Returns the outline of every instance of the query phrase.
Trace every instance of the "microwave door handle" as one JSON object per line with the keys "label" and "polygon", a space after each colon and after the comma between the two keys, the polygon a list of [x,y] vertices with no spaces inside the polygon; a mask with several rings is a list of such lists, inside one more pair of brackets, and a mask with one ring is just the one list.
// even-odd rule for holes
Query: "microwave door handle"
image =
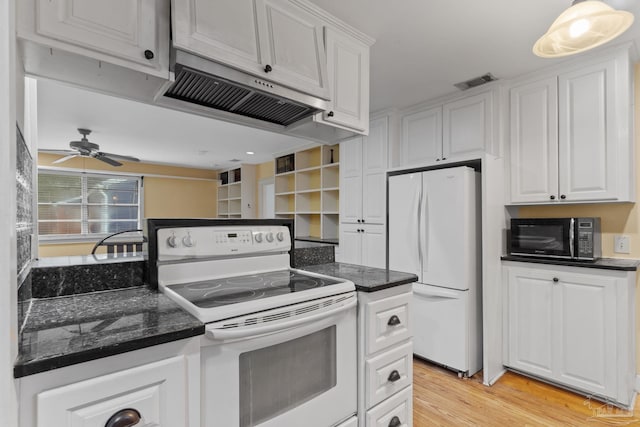
{"label": "microwave door handle", "polygon": [[570,255],[571,259],[575,259],[574,242],[575,237],[574,234],[574,218],[570,219],[569,240]]}
{"label": "microwave door handle", "polygon": [[357,297],[354,295],[347,303],[339,307],[326,311],[312,315],[304,316],[287,321],[264,326],[244,327],[229,329],[219,329],[207,326],[205,333],[206,337],[213,340],[220,341],[233,339],[248,338],[270,333],[284,331],[300,325],[324,319],[340,313],[349,310],[357,305]]}

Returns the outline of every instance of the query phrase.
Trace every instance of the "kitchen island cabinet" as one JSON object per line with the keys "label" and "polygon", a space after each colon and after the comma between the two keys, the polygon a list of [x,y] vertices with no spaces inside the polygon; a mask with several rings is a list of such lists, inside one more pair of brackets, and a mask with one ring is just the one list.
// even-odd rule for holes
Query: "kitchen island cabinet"
{"label": "kitchen island cabinet", "polygon": [[331,263],[305,267],[305,270],[350,280],[354,282],[358,295],[358,418],[360,426],[412,426],[412,368],[413,356],[411,315],[411,283],[417,281],[417,275],[389,270],[344,263]]}
{"label": "kitchen island cabinet", "polygon": [[505,343],[504,364],[510,368],[582,392],[599,399],[626,407],[632,405],[635,395],[635,270],[621,270],[590,268],[507,261],[503,263],[503,282],[505,286],[505,309],[504,323]]}

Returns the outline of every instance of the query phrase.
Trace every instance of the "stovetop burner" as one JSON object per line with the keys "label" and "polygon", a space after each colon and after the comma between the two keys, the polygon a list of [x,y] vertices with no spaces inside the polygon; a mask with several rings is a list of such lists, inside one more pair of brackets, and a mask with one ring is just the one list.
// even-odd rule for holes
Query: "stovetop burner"
{"label": "stovetop burner", "polygon": [[208,308],[278,296],[336,284],[341,281],[320,277],[316,277],[298,272],[286,270],[250,275],[230,277],[192,283],[171,285],[167,287],[198,307]]}

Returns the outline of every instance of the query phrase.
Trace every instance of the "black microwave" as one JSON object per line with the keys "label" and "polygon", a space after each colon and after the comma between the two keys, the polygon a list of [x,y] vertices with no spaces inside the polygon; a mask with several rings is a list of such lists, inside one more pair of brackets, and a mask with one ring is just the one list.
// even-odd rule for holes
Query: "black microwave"
{"label": "black microwave", "polygon": [[601,243],[600,218],[593,217],[589,218],[512,218],[509,241],[509,254],[515,255],[592,261],[601,258]]}

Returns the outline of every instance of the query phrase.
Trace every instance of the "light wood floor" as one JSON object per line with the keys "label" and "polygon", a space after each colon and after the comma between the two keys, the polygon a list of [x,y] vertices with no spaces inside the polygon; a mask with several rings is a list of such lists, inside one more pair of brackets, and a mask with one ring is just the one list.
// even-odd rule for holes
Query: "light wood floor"
{"label": "light wood floor", "polygon": [[457,374],[440,367],[429,364],[419,359],[414,359],[413,414],[414,427],[461,426],[492,426],[504,427],[527,426],[640,426],[640,404],[637,398],[634,412],[606,406],[598,401],[590,401],[584,396],[572,393],[520,375],[508,372],[493,386],[487,387],[482,384],[482,372],[468,379],[458,379]]}

